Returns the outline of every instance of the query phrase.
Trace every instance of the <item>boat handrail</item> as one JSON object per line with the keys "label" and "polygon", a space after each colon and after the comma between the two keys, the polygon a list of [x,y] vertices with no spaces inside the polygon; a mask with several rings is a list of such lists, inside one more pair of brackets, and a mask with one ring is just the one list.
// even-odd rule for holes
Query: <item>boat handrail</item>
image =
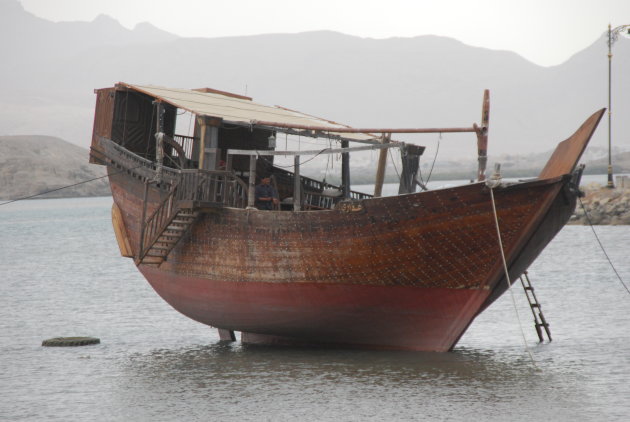
{"label": "boat handrail", "polygon": [[[185,158],[189,160],[193,160],[192,154],[193,150],[193,144],[195,139],[199,139],[192,136],[181,135],[175,134],[172,139],[179,144],[183,149],[185,154]],[[175,150],[173,155],[177,156],[177,152]]]}

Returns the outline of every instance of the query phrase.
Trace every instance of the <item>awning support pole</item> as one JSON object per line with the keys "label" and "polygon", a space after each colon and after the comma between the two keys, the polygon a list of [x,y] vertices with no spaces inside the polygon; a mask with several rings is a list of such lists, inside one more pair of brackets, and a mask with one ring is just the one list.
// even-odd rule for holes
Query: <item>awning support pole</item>
{"label": "awning support pole", "polygon": [[[349,152],[342,152],[342,181],[343,197],[346,199],[350,198],[350,159]],[[349,142],[341,140],[341,144],[342,148],[349,148]]]}
{"label": "awning support pole", "polygon": [[301,211],[301,188],[300,165],[300,155],[295,155],[294,158],[294,181],[293,204],[293,211]]}
{"label": "awning support pole", "polygon": [[256,171],[257,155],[250,155],[249,171],[249,175],[248,198],[248,203],[247,208],[251,209],[255,207],[255,198],[256,176]]}
{"label": "awning support pole", "polygon": [[[374,197],[380,197],[382,194],[382,189],[384,181],[386,167],[386,163],[388,151],[387,149],[381,149],[379,155],[375,184],[374,193]],[[390,143],[391,134],[383,134],[381,142],[384,144]]]}

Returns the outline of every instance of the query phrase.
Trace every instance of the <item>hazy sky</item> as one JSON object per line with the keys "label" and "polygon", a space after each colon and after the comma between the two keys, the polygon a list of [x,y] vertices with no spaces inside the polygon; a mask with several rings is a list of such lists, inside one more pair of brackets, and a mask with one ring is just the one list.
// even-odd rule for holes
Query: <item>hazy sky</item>
{"label": "hazy sky", "polygon": [[559,64],[597,40],[607,29],[608,22],[615,26],[630,24],[630,0],[367,0],[321,0],[313,1],[291,0],[38,0],[20,0],[26,10],[40,17],[54,21],[91,21],[100,13],[111,16],[130,29],[140,22],[149,22],[162,29],[184,37],[216,37],[270,33],[291,33],[315,30],[333,30],[356,36],[377,38],[406,37],[429,34],[452,37],[470,45],[514,51],[529,60],[544,66]]}

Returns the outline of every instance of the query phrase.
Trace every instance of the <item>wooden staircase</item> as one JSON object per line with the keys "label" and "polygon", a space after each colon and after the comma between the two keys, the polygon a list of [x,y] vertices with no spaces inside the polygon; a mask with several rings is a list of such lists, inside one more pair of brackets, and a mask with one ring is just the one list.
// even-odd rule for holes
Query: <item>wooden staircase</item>
{"label": "wooden staircase", "polygon": [[179,208],[174,214],[172,219],[164,225],[154,238],[155,240],[148,245],[145,249],[144,255],[140,261],[143,264],[159,266],[165,261],[172,250],[188,231],[196,219],[199,213],[190,208]]}
{"label": "wooden staircase", "polygon": [[[183,237],[187,234],[201,212],[208,212],[208,209],[218,209],[226,206],[244,208],[247,202],[247,186],[232,173],[223,171],[181,170],[177,181],[173,185],[168,194],[148,218],[142,217],[144,223],[141,230],[139,252],[135,260],[137,265],[142,264],[159,266],[166,260],[171,252]],[[147,182],[147,193],[151,182]]]}

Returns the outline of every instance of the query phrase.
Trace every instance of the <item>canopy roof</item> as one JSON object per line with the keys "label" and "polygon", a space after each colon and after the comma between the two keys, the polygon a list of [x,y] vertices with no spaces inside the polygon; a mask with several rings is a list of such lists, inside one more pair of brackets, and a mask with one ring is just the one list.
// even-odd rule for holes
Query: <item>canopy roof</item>
{"label": "canopy roof", "polygon": [[249,126],[253,125],[267,127],[273,130],[290,131],[291,128],[302,129],[309,127],[316,127],[320,131],[325,130],[329,136],[361,142],[376,140],[381,136],[367,133],[343,133],[335,132],[335,129],[348,129],[348,126],[277,106],[269,106],[257,103],[246,97],[209,89],[193,90],[161,87],[149,85],[134,85],[120,82],[117,86],[134,90],[145,94],[197,115],[220,118],[227,123]]}

